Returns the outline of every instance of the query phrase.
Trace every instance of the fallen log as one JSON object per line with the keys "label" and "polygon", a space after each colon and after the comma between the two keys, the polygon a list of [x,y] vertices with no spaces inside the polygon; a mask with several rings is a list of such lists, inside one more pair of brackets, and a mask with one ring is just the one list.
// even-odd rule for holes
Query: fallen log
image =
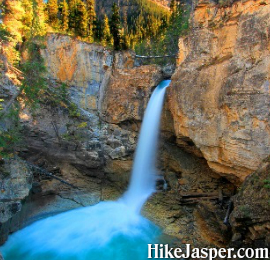
{"label": "fallen log", "polygon": [[79,189],[78,187],[58,177],[42,168],[35,165],[27,161],[25,161],[31,170],[36,171],[46,176],[48,176],[57,180],[64,184],[69,186],[75,189]]}
{"label": "fallen log", "polygon": [[[183,194],[179,196],[181,196],[179,199],[179,203],[183,205],[190,204],[194,204],[198,203],[203,200],[214,200],[219,201],[220,199],[220,198],[219,194],[207,193],[195,193],[193,194]],[[228,196],[223,195],[223,199],[227,199],[230,197]]]}

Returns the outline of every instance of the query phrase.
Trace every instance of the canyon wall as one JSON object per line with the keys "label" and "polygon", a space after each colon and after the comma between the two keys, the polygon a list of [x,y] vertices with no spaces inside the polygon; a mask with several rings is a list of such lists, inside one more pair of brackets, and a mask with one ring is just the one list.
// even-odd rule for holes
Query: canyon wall
{"label": "canyon wall", "polygon": [[[60,103],[55,107],[51,106],[49,102],[40,104],[40,108],[33,115],[24,108],[21,113],[21,120],[24,127],[25,142],[28,146],[20,152],[21,157],[54,173],[63,179],[79,187],[78,193],[55,180],[40,179],[36,178],[34,182],[36,203],[32,203],[31,212],[35,215],[44,212],[58,213],[59,207],[63,210],[75,207],[94,204],[102,200],[118,198],[124,191],[128,184],[135,149],[143,113],[153,90],[163,78],[168,76],[161,67],[154,65],[148,65],[136,67],[132,58],[135,54],[131,52],[112,52],[94,44],[87,44],[75,39],[60,35],[48,35],[46,46],[42,53],[48,68],[48,77],[51,82],[51,87],[58,88],[63,83],[67,84],[68,96],[78,107],[79,115]],[[201,235],[199,228],[193,225],[194,219],[194,205],[201,200],[196,198],[196,193],[212,198],[217,198],[221,189],[227,198],[233,193],[233,185],[219,176],[210,169],[189,138],[183,139],[175,144],[173,124],[168,102],[166,101],[162,118],[162,139],[159,150],[158,171],[158,189],[163,192],[156,193],[146,205],[144,214],[165,228],[165,232],[199,245],[205,245],[205,237]],[[184,147],[187,151],[198,153],[200,158],[184,151],[177,146]],[[178,199],[183,197],[183,207],[178,205]]]}
{"label": "canyon wall", "polygon": [[74,102],[82,108],[89,111],[97,110],[100,93],[100,87],[106,75],[106,71],[112,69],[113,66],[115,69],[128,68],[132,68],[134,65],[134,53],[130,51],[114,53],[113,51],[109,50],[102,46],[97,44],[89,44],[64,35],[49,34],[45,43],[46,47],[42,52],[48,72],[48,77],[63,83],[66,83],[70,88],[72,101]]}
{"label": "canyon wall", "polygon": [[178,68],[172,78],[172,83],[168,91],[169,95],[168,103],[173,116],[175,133],[179,140],[189,137],[200,150],[212,169],[237,184],[241,183],[250,173],[257,169],[262,160],[270,154],[270,131],[269,127],[270,111],[270,15],[269,11],[270,1],[256,1],[238,1],[230,5],[219,6],[210,1],[199,1],[191,18],[191,29],[187,36],[179,40]]}
{"label": "canyon wall", "polygon": [[[135,142],[137,137],[138,127],[142,119],[143,114],[152,91],[154,87],[158,85],[163,76],[161,68],[155,65],[136,67],[134,65],[134,52],[129,51],[123,52],[114,52],[96,44],[88,44],[66,36],[52,34],[47,37],[46,48],[42,53],[48,68],[48,76],[53,82],[57,81],[68,85],[69,99],[77,105],[80,113],[84,117],[81,121],[87,123],[81,129],[74,127],[77,124],[68,122],[73,120],[68,117],[60,116],[63,121],[53,119],[52,111],[39,114],[47,114],[48,120],[38,120],[36,125],[28,125],[31,129],[38,127],[40,133],[44,128],[52,136],[57,139],[55,131],[49,121],[54,121],[57,128],[60,132],[60,136],[66,136],[73,132],[73,136],[83,132],[82,136],[83,144],[81,148],[83,151],[81,155],[73,157],[74,164],[84,160],[84,166],[93,170],[95,168],[100,169],[111,160],[124,158],[123,161],[130,160],[135,148]],[[133,127],[122,128],[119,124],[133,124]],[[88,154],[87,158],[84,157],[85,150]],[[49,124],[51,127],[44,127]],[[68,141],[70,146],[70,137]],[[90,166],[93,161],[93,167]]]}
{"label": "canyon wall", "polygon": [[3,161],[1,159],[0,170],[0,182],[1,186],[0,201],[0,210],[1,214],[0,223],[0,245],[5,242],[10,232],[13,232],[22,226],[20,224],[21,212],[22,208],[25,200],[29,194],[32,187],[33,176],[31,171],[23,161],[18,158],[14,158]]}
{"label": "canyon wall", "polygon": [[[162,140],[160,148],[159,173],[159,188],[164,192],[157,193],[146,205],[145,214],[166,228],[164,232],[177,236],[183,240],[198,246],[206,244],[225,245],[230,239],[230,232],[223,226],[222,219],[225,215],[228,200],[234,192],[234,186],[227,179],[238,185],[252,172],[257,169],[263,158],[270,154],[269,112],[270,100],[269,84],[270,64],[269,38],[270,28],[269,0],[265,1],[255,1],[237,2],[230,6],[221,7],[206,1],[199,1],[191,20],[192,25],[188,36],[180,39],[179,46],[178,67],[172,78],[165,105],[162,123]],[[64,35],[51,34],[47,36],[46,47],[42,52],[48,71],[47,77],[53,87],[58,88],[64,83],[68,92],[69,106],[60,102],[54,107],[49,101],[41,103],[39,109],[32,114],[22,103],[20,118],[24,131],[24,139],[26,146],[17,150],[21,157],[49,171],[80,188],[77,192],[55,180],[34,174],[30,211],[39,214],[45,212],[54,213],[76,207],[94,204],[102,200],[117,198],[127,186],[142,117],[152,91],[165,76],[161,67],[154,65],[135,67],[133,52],[114,52],[96,44],[89,44]],[[242,232],[242,223],[233,220],[239,227],[236,232]],[[223,209],[217,209],[217,202],[223,205]]]}
{"label": "canyon wall", "polygon": [[[134,67],[134,52],[114,52],[99,45],[86,43],[64,35],[51,34],[47,37],[42,54],[48,71],[47,76],[48,82],[52,91],[64,88],[67,96],[68,102],[61,101],[61,95],[56,103],[52,102],[50,96],[46,96],[45,102],[40,102],[38,110],[31,111],[21,101],[20,121],[22,128],[22,139],[23,147],[18,144],[17,152],[21,158],[49,172],[79,188],[75,189],[47,176],[38,170],[34,172],[34,177],[26,195],[17,201],[24,200],[24,207],[19,209],[22,214],[9,214],[10,206],[16,204],[16,198],[10,200],[10,204],[5,203],[0,205],[2,212],[0,226],[0,244],[4,242],[9,231],[18,229],[28,220],[32,221],[41,215],[52,214],[78,207],[95,204],[102,200],[117,198],[126,189],[128,182],[139,129],[143,114],[153,89],[157,86],[163,76],[161,68],[155,65]],[[8,190],[16,189],[7,182],[7,188],[2,191],[1,198],[8,196]],[[0,185],[6,182],[1,173],[0,178]],[[21,171],[22,177],[24,172],[22,167]],[[7,103],[10,95],[6,99]]]}

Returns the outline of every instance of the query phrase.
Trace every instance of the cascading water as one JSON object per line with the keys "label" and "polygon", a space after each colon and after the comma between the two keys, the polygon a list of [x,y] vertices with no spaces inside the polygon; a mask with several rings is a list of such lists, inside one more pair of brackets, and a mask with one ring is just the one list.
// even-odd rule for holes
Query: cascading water
{"label": "cascading water", "polygon": [[124,194],[123,199],[124,202],[135,210],[135,211],[140,212],[141,207],[147,199],[155,190],[155,181],[156,177],[155,170],[156,152],[157,148],[160,118],[162,110],[163,101],[166,89],[170,83],[170,80],[163,80],[159,85],[154,91],[148,104],[145,112],[143,121],[142,126],[140,132],[139,140],[136,151],[131,178],[130,185],[126,193]]}
{"label": "cascading water", "polygon": [[155,190],[155,157],[157,146],[160,118],[165,91],[171,81],[165,80],[160,83],[153,93],[149,102],[145,113],[135,157],[132,175],[130,185],[126,193],[117,202],[103,202],[93,206],[77,209],[70,211],[38,221],[31,225],[11,235],[5,245],[0,248],[5,260],[96,260],[105,259],[122,260],[126,259],[133,260],[140,260],[147,259],[147,243],[158,243],[160,232],[159,228],[146,219],[142,217],[139,213],[144,203],[147,199]]}

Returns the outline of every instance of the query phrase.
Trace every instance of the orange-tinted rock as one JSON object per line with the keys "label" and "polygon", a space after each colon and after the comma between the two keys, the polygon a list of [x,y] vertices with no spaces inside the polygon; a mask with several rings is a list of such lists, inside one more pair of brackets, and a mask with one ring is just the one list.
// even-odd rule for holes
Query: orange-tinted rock
{"label": "orange-tinted rock", "polygon": [[119,123],[125,121],[131,121],[142,120],[143,114],[151,94],[151,90],[158,85],[162,78],[162,73],[160,67],[153,65],[147,65],[145,66],[137,67],[132,69],[128,69],[116,70],[114,72],[110,77],[104,91],[102,103],[101,108],[101,114],[105,121],[112,123]]}
{"label": "orange-tinted rock", "polygon": [[270,131],[269,127],[270,109],[270,84],[269,80],[270,74],[270,15],[269,11],[270,1],[254,1],[236,2],[232,6],[220,8],[213,4],[201,1],[194,10],[192,29],[187,37],[180,39],[179,44],[178,68],[172,79],[172,84],[168,90],[170,110],[173,116],[175,133],[178,138],[187,137],[191,139],[200,150],[212,169],[236,183],[242,182],[246,176],[256,169],[264,158],[270,154]]}
{"label": "orange-tinted rock", "polygon": [[101,85],[107,70],[110,70],[114,65],[114,68],[132,68],[134,61],[133,57],[134,53],[127,51],[113,53],[113,51],[109,50],[102,46],[97,44],[90,44],[65,35],[51,34],[47,36],[46,49],[43,50],[43,55],[47,68],[49,77],[55,80],[65,83],[70,87],[71,97],[76,104],[80,107],[87,110],[97,110],[100,93],[100,85]]}

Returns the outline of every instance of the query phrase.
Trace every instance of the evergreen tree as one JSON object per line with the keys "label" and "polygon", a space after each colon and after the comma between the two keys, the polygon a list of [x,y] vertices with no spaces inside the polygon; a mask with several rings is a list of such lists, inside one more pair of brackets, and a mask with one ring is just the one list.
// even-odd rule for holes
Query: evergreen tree
{"label": "evergreen tree", "polygon": [[76,26],[77,10],[77,1],[75,0],[70,0],[68,1],[69,5],[69,27],[74,33],[75,31]]}
{"label": "evergreen tree", "polygon": [[103,22],[101,20],[97,19],[96,18],[94,25],[94,39],[98,40],[96,41],[101,41],[102,37],[103,29]]}
{"label": "evergreen tree", "polygon": [[22,22],[24,17],[25,17],[25,11],[20,0],[6,0],[4,4],[4,13],[3,22],[7,29],[10,34],[13,38],[12,42],[17,43],[22,41],[22,33],[24,26]]}
{"label": "evergreen tree", "polygon": [[67,3],[66,0],[63,0],[62,7],[61,22],[62,22],[61,25],[61,29],[65,32],[67,32],[69,28],[69,8]]}
{"label": "evergreen tree", "polygon": [[45,35],[46,31],[46,27],[44,11],[44,4],[43,0],[33,0],[33,18],[31,30],[31,37],[34,37],[40,35],[40,36]]}
{"label": "evergreen tree", "polygon": [[123,29],[121,32],[121,49],[126,50],[128,49],[130,45],[129,38],[127,34],[126,35]]}
{"label": "evergreen tree", "polygon": [[120,17],[119,8],[116,3],[113,3],[112,8],[112,14],[110,24],[111,33],[113,37],[114,49],[116,50],[120,50],[121,48],[121,24]]}
{"label": "evergreen tree", "polygon": [[48,16],[48,21],[52,27],[57,27],[58,25],[58,0],[48,0],[47,6]]}
{"label": "evergreen tree", "polygon": [[[77,4],[77,15],[75,31],[76,33],[77,34],[82,37],[87,37],[88,35],[88,19],[87,10],[85,4],[80,0],[79,0]],[[92,35],[88,37],[90,37],[90,40],[92,40]]]}
{"label": "evergreen tree", "polygon": [[103,29],[101,39],[102,39],[102,43],[103,45],[107,45],[112,46],[113,44],[113,40],[112,35],[110,30],[109,21],[109,20],[106,14],[105,13],[104,18]]}
{"label": "evergreen tree", "polygon": [[176,0],[171,0],[170,7],[171,14],[172,12],[173,14],[176,10],[177,4],[176,5]]}
{"label": "evergreen tree", "polygon": [[[10,43],[5,46],[4,47],[1,43],[0,46],[0,52],[1,56],[2,56],[11,63],[15,63],[19,61],[19,54],[16,50],[16,48],[17,44],[22,42],[23,41],[22,34],[24,27],[22,22],[24,15],[25,17],[25,12],[20,1],[16,0],[6,0],[3,6],[2,12],[4,13],[2,20],[3,25],[2,29],[3,29],[2,33],[4,34],[4,38],[8,35],[10,36],[8,42]],[[9,69],[8,68],[7,64],[5,64],[5,70]]]}
{"label": "evergreen tree", "polygon": [[23,29],[22,36],[26,38],[27,39],[32,35],[30,34],[33,20],[33,1],[31,0],[22,0],[21,2],[24,9],[25,13],[22,20],[23,25]]}
{"label": "evergreen tree", "polygon": [[95,6],[95,1],[93,0],[86,0],[86,4],[88,19],[88,33],[89,37],[93,37],[93,35],[95,32],[96,17]]}

